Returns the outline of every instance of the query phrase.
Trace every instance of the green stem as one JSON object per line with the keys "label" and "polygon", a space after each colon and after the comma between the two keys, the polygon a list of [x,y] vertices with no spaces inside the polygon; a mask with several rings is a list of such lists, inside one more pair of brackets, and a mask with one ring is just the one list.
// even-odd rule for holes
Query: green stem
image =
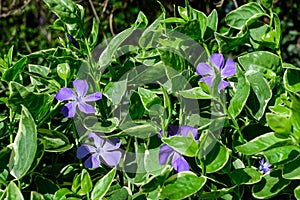
{"label": "green stem", "polygon": [[60,102],[58,102],[51,110],[50,108],[50,113],[49,111],[45,117],[43,117],[43,119],[38,123],[37,127],[40,127],[42,124],[43,126],[43,124],[53,113],[58,107],[60,104]]}
{"label": "green stem", "polygon": [[15,118],[16,113],[13,113],[12,109],[10,109],[9,112],[10,126],[9,130],[10,140],[10,144],[14,143],[13,142],[13,133],[14,127],[13,122]]}

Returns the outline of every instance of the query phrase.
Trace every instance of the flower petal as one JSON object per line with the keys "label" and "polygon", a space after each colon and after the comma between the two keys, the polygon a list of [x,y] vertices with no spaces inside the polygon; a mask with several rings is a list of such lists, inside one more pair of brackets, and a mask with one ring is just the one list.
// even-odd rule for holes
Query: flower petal
{"label": "flower petal", "polygon": [[80,102],[78,105],[79,110],[82,112],[87,114],[96,113],[96,109],[92,106],[83,102]]}
{"label": "flower petal", "polygon": [[179,135],[180,134],[179,130],[179,126],[175,125],[176,124],[172,124],[168,126],[168,130],[167,137],[174,136],[175,135]]}
{"label": "flower petal", "polygon": [[77,158],[81,159],[85,157],[86,156],[91,153],[95,153],[96,152],[96,148],[90,145],[84,144],[80,146],[77,150]]}
{"label": "flower petal", "polygon": [[91,102],[96,101],[102,99],[102,93],[101,92],[98,92],[91,94],[85,97],[84,100],[86,102]]}
{"label": "flower petal", "polygon": [[56,98],[58,100],[75,100],[76,96],[74,92],[69,88],[61,88],[56,95],[55,99]]}
{"label": "flower petal", "polygon": [[219,85],[218,90],[220,91],[224,89],[230,85],[230,83],[226,81],[222,80],[221,81]]}
{"label": "flower petal", "polygon": [[120,151],[110,151],[112,152],[106,151],[101,151],[101,153],[100,154],[105,163],[110,166],[114,166],[118,165],[118,164],[120,161],[122,154]]}
{"label": "flower petal", "polygon": [[83,97],[86,95],[88,88],[88,83],[84,80],[74,80],[73,83],[73,87],[75,88],[78,95],[78,96]]}
{"label": "flower petal", "polygon": [[164,165],[168,160],[171,155],[171,154],[175,152],[172,148],[165,144],[163,145],[162,145],[159,151],[159,161],[161,165]]}
{"label": "flower petal", "polygon": [[221,76],[224,77],[228,77],[232,76],[236,74],[236,67],[235,62],[231,59],[229,57],[229,60],[228,58],[224,67],[221,71]]}
{"label": "flower petal", "polygon": [[101,162],[100,161],[99,156],[98,154],[94,154],[90,156],[84,163],[85,167],[88,168],[95,168],[99,166],[100,166]]}
{"label": "flower petal", "polygon": [[76,108],[76,102],[72,102],[65,104],[62,108],[62,112],[65,117],[69,118],[73,118],[75,116]]}
{"label": "flower petal", "polygon": [[205,63],[200,63],[197,65],[196,72],[197,74],[202,75],[208,75],[206,74],[213,75],[214,73],[213,68],[209,65]]}
{"label": "flower petal", "polygon": [[205,76],[207,77],[202,77],[200,80],[200,82],[204,82],[211,87],[213,82],[214,76]]}
{"label": "flower petal", "polygon": [[91,131],[88,135],[88,138],[93,138],[95,146],[97,147],[95,148],[100,148],[98,147],[102,148],[103,147],[104,139],[101,138],[96,134],[92,132]]}
{"label": "flower petal", "polygon": [[115,150],[119,148],[121,144],[121,141],[119,139],[115,138],[111,139],[107,139],[104,144],[103,147],[104,151],[110,151]]}
{"label": "flower petal", "polygon": [[189,171],[190,168],[187,162],[184,158],[183,156],[176,152],[175,151],[172,161],[172,165],[177,172],[188,171]]}
{"label": "flower petal", "polygon": [[190,132],[191,132],[196,140],[198,137],[198,130],[195,128],[185,125],[183,125],[182,127],[181,125],[180,131],[182,136],[187,137]]}
{"label": "flower petal", "polygon": [[220,72],[224,64],[224,58],[222,54],[213,54],[212,56],[211,54],[210,60],[214,65],[217,69],[219,69]]}

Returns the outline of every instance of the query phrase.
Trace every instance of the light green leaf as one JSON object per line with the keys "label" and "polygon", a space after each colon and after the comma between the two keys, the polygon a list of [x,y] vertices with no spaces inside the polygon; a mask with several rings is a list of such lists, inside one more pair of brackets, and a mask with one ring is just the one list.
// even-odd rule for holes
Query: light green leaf
{"label": "light green leaf", "polygon": [[199,87],[195,87],[195,88],[180,91],[180,95],[184,97],[184,98],[195,99],[212,99],[212,96],[206,93],[203,89]]}
{"label": "light green leaf", "polygon": [[122,131],[120,134],[125,134],[136,137],[141,138],[147,138],[158,133],[158,128],[154,126],[155,125],[149,123],[145,123],[140,125],[132,126],[123,130]]}
{"label": "light green leaf", "polygon": [[288,138],[279,138],[275,133],[271,132],[263,135],[259,136],[248,142],[244,144],[240,145],[236,147],[236,150],[244,154],[249,155],[254,155],[268,148],[277,143],[282,142],[287,142],[291,140]]}
{"label": "light green leaf", "polygon": [[300,198],[300,185],[294,189],[294,195],[297,200],[299,200]]}
{"label": "light green leaf", "polygon": [[281,116],[277,114],[269,113],[266,114],[266,119],[268,124],[271,129],[277,133],[284,133],[288,134],[292,131],[291,130],[292,127],[290,118],[284,117],[286,116]]}
{"label": "light green leaf", "polygon": [[94,200],[102,199],[109,189],[111,184],[112,183],[116,173],[116,168],[114,168],[104,176],[98,181],[97,182],[94,187],[91,194],[91,199]]}
{"label": "light green leaf", "polygon": [[189,132],[188,137],[180,136],[174,136],[166,138],[162,138],[162,141],[176,151],[183,155],[192,157],[196,155],[198,149],[198,145],[195,140],[192,133],[190,133]]}
{"label": "light green leaf", "polygon": [[27,108],[22,105],[21,118],[19,124],[19,126],[18,131],[13,144],[13,151],[11,155],[9,164],[10,174],[17,179],[23,178],[22,177],[26,174],[34,160],[37,148],[37,131],[35,123],[31,115],[27,109]]}
{"label": "light green leaf", "polygon": [[264,151],[263,153],[267,159],[270,164],[274,165],[278,163],[286,162],[294,160],[300,153],[300,148],[296,146],[292,145],[284,145],[286,146],[281,146],[273,148],[269,150]]}
{"label": "light green leaf", "polygon": [[191,172],[181,172],[179,173],[174,175],[169,178],[161,189],[159,197],[161,198],[159,199],[171,199],[169,200],[176,199],[183,199],[188,197],[200,190],[204,185],[206,182],[206,178],[202,176],[200,177]]}
{"label": "light green leaf", "polygon": [[4,193],[3,195],[2,193],[1,200],[24,200],[24,198],[20,190],[17,186],[12,180],[6,189]]}
{"label": "light green leaf", "polygon": [[59,65],[58,63],[56,70],[57,68],[57,73],[60,78],[64,80],[68,80],[66,79],[69,77],[70,73],[70,67],[68,63],[60,63]]}
{"label": "light green leaf", "polygon": [[219,51],[222,52],[226,53],[233,50],[235,48],[239,46],[244,45],[247,43],[248,43],[249,37],[249,32],[242,32],[236,36],[229,36],[225,35],[215,32],[214,34],[219,47]]}
{"label": "light green leaf", "polygon": [[113,82],[109,82],[106,86],[104,90],[104,94],[112,103],[116,105],[120,103],[124,95],[127,90],[127,80],[121,80],[123,81]]}
{"label": "light green leaf", "polygon": [[151,111],[149,110],[153,105],[157,104],[161,105],[162,101],[161,100],[153,91],[139,87],[138,89],[138,93],[142,102],[142,103],[144,107],[147,111]]}
{"label": "light green leaf", "polygon": [[250,93],[250,84],[245,77],[241,70],[239,70],[237,75],[238,77],[238,82],[236,87],[236,91],[234,95],[230,101],[229,108],[228,106],[228,111],[233,117],[237,117],[240,113],[244,107],[244,104],[245,106],[247,100]]}

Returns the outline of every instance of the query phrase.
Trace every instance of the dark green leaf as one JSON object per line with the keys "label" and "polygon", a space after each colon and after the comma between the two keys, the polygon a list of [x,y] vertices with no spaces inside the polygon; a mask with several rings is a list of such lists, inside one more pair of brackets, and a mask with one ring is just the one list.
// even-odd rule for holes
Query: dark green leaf
{"label": "dark green leaf", "polygon": [[230,176],[234,184],[238,185],[247,184],[254,184],[260,181],[262,177],[262,175],[258,170],[251,168],[245,168],[243,169],[238,169],[233,171]]}
{"label": "dark green leaf", "polygon": [[296,159],[284,165],[283,170],[282,177],[289,180],[300,180],[300,164],[299,166],[300,160],[300,154],[298,154]]}
{"label": "dark green leaf", "polygon": [[11,67],[6,70],[2,77],[2,80],[8,82],[15,80],[20,73],[21,73],[24,68],[26,63],[27,63],[27,57],[24,57],[18,61]]}

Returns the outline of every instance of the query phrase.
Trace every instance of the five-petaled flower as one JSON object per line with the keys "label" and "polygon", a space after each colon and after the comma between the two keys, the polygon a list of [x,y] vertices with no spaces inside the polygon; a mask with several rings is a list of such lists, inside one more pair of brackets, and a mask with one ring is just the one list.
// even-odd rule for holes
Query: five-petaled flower
{"label": "five-petaled flower", "polygon": [[72,100],[72,102],[70,102],[64,105],[62,109],[62,112],[66,117],[71,118],[75,116],[76,111],[76,107],[78,106],[79,110],[87,114],[96,113],[96,109],[92,106],[86,103],[87,102],[93,102],[101,99],[102,97],[102,93],[100,92],[96,92],[87,96],[85,96],[88,90],[88,83],[84,80],[74,80],[73,83],[73,87],[75,88],[77,95],[74,93],[72,89],[68,88],[61,88],[56,95],[56,99],[59,100]]}
{"label": "five-petaled flower", "polygon": [[[171,159],[171,163],[173,167],[177,172],[188,171],[190,169],[189,165],[183,156],[172,148],[166,144],[163,144],[160,149],[159,152],[159,161],[161,165],[163,165],[170,159]],[[197,140],[198,136],[198,132],[195,128],[188,126],[184,125],[179,128],[178,126],[174,125],[170,125],[167,132],[167,137],[178,136],[182,136],[187,137],[190,132],[193,134],[195,140]],[[161,137],[160,134],[159,137]]]}
{"label": "five-petaled flower", "polygon": [[92,154],[85,160],[84,164],[86,168],[95,168],[101,165],[101,161],[103,161],[109,166],[114,166],[118,165],[122,155],[122,153],[118,150],[121,144],[120,140],[115,139],[115,140],[104,139],[98,136],[95,133],[91,132],[88,134],[88,138],[93,138],[95,146],[84,144],[79,147],[77,151],[77,158],[81,159],[87,156],[87,155]]}
{"label": "five-petaled flower", "polygon": [[78,43],[71,35],[67,33],[68,34],[66,34],[68,39],[75,47],[79,49],[80,47]]}
{"label": "five-petaled flower", "polygon": [[224,64],[224,58],[222,54],[214,54],[210,56],[210,62],[213,64],[214,68],[208,64],[206,63],[199,63],[196,69],[196,73],[202,76],[203,76],[200,80],[201,82],[205,82],[206,83],[211,87],[215,76],[214,69],[215,67],[219,72],[220,70],[221,77],[221,81],[218,87],[219,91],[224,89],[230,85],[230,83],[224,80],[223,79],[227,77],[230,77],[236,74],[236,66],[234,61],[230,58],[228,58],[225,65]]}
{"label": "five-petaled flower", "polygon": [[264,173],[262,174],[265,174],[271,170],[271,164],[266,161],[266,163],[264,158],[261,158],[259,162],[260,165],[258,169]]}

